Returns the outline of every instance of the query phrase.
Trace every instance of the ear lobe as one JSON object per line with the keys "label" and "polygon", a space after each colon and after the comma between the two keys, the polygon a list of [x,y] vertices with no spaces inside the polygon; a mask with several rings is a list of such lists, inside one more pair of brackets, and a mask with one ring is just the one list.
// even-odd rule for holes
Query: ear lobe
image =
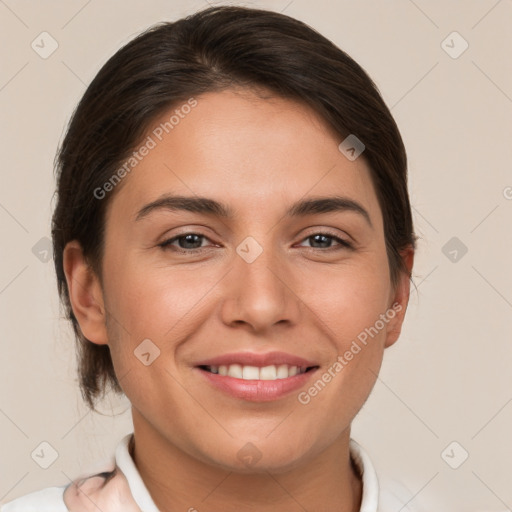
{"label": "ear lobe", "polygon": [[410,274],[412,270],[414,258],[414,248],[410,247],[400,252],[409,274],[402,273],[393,295],[391,298],[391,302],[389,307],[395,311],[395,316],[389,320],[386,332],[386,338],[384,347],[387,348],[395,343],[399,337],[405,316],[410,294]]}
{"label": "ear lobe", "polygon": [[94,343],[100,345],[107,344],[108,340],[106,329],[106,318],[101,285],[97,276],[84,257],[82,248],[78,241],[74,240],[66,244],[63,253],[63,264],[72,308],[85,338]]}

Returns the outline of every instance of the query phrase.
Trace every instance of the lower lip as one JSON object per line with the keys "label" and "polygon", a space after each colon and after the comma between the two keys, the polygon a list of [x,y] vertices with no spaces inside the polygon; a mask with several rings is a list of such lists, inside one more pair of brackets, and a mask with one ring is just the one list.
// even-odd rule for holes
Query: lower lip
{"label": "lower lip", "polygon": [[263,402],[276,400],[285,396],[301,388],[316,370],[314,369],[288,378],[273,380],[247,380],[216,374],[197,368],[196,369],[213,385],[222,391],[234,397],[248,401]]}

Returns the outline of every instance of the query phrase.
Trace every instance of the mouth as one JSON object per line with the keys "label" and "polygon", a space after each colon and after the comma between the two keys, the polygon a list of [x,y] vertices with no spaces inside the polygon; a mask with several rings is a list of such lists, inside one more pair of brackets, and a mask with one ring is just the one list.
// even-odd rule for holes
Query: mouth
{"label": "mouth", "polygon": [[301,375],[319,367],[317,366],[300,366],[284,364],[278,365],[270,365],[261,367],[248,365],[236,364],[226,365],[200,365],[199,368],[204,371],[217,375],[230,377],[245,380],[252,380],[273,381]]}
{"label": "mouth", "polygon": [[201,362],[194,367],[213,388],[238,399],[256,402],[265,402],[280,399],[305,386],[313,374],[318,370],[319,366],[313,362],[289,354],[273,352],[265,354],[243,353],[227,355]]}

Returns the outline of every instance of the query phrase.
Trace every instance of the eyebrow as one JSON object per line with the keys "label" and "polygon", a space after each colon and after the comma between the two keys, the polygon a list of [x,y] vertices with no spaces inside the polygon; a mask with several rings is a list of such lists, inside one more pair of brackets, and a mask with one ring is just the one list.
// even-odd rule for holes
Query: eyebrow
{"label": "eyebrow", "polygon": [[[136,216],[135,220],[140,221],[154,211],[163,210],[177,211],[181,210],[196,213],[207,214],[231,220],[234,216],[234,212],[230,207],[215,200],[209,198],[197,196],[166,195],[147,204],[140,209]],[[301,217],[326,213],[349,211],[357,213],[363,217],[369,225],[374,228],[367,210],[361,204],[354,200],[347,197],[339,196],[326,196],[324,197],[312,197],[298,201],[292,204],[285,214],[287,217]]]}

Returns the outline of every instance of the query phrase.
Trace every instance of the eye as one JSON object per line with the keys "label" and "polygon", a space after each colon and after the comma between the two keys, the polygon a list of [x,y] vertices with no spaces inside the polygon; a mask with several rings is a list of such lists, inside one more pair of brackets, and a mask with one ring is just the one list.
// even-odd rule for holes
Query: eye
{"label": "eye", "polygon": [[[204,248],[202,245],[202,240],[209,240],[206,236],[196,233],[185,233],[164,241],[158,245],[164,249],[170,248],[172,250],[183,253],[192,253],[200,250]],[[178,247],[173,244],[178,243]]]}
{"label": "eye", "polygon": [[[181,253],[189,253],[199,252],[206,247],[202,245],[202,241],[209,240],[205,235],[190,232],[182,234],[166,240],[158,245],[165,250],[169,249]],[[352,244],[337,236],[327,233],[315,233],[307,237],[302,241],[310,241],[312,249],[336,250],[347,249],[353,249]],[[332,241],[336,242],[337,246],[332,246]]]}
{"label": "eye", "polygon": [[[315,249],[339,250],[344,248],[353,249],[353,245],[345,240],[337,236],[333,235],[329,233],[315,233],[305,238],[304,241],[308,240],[313,242],[312,248]],[[333,239],[338,245],[333,247],[331,244]],[[315,247],[314,245],[320,245]]]}

